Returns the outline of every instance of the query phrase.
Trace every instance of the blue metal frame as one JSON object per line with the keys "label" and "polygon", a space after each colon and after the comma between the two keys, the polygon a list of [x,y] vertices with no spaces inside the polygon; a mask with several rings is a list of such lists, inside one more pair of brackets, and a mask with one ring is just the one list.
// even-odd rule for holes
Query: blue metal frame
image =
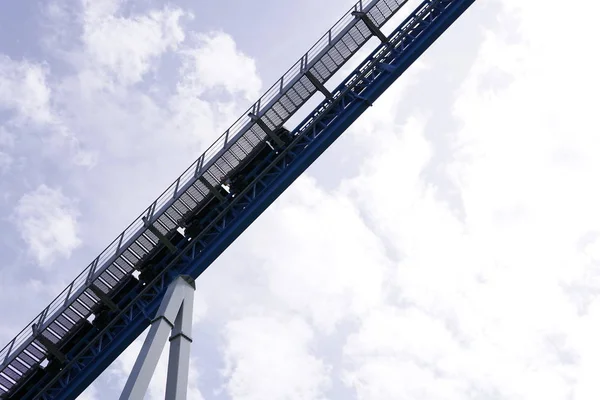
{"label": "blue metal frame", "polygon": [[[278,129],[308,101],[362,46],[372,35],[371,30],[379,30],[408,0],[358,0],[316,43],[223,134],[202,154],[140,215],[119,235],[37,316],[0,350],[0,398],[6,398],[8,394],[22,389],[43,360],[51,354],[57,355],[60,347],[72,337],[79,322],[90,317],[98,300],[96,294],[91,292],[91,286],[98,286],[108,296],[128,277],[146,255],[160,247],[161,241],[156,232],[171,233],[181,221],[184,214],[215,195],[214,186],[218,186],[243,163],[256,146],[265,141],[273,129]],[[363,18],[356,18],[358,12]]]}
{"label": "blue metal frame", "polygon": [[149,325],[170,282],[183,273],[196,278],[296,179],[450,26],[475,0],[426,0],[368,57],[361,64],[336,90],[331,92],[333,96],[320,104],[309,117],[304,120],[293,133],[295,138],[280,154],[274,154],[255,170],[257,176],[245,190],[211,211],[211,223],[194,239],[185,245],[178,254],[162,259],[163,270],[151,283],[131,293],[119,305],[122,309],[111,322],[99,333],[91,332],[77,347],[67,354],[67,364],[54,376],[45,376],[23,399],[75,399]]}

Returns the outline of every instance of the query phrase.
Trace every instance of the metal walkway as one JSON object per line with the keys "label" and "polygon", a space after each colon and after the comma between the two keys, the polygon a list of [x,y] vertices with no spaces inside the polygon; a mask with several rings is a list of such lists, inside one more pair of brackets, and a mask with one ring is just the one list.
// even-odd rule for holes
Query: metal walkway
{"label": "metal walkway", "polygon": [[[196,278],[349,126],[476,0],[426,0],[388,37],[379,30],[408,0],[374,0],[357,2],[302,58],[82,272],[64,291],[0,352],[0,398],[21,399],[74,399],[148,326],[170,282],[182,273]],[[328,90],[324,85],[372,36],[382,43],[334,90]],[[291,133],[282,128],[284,123],[318,91],[326,99]]]}

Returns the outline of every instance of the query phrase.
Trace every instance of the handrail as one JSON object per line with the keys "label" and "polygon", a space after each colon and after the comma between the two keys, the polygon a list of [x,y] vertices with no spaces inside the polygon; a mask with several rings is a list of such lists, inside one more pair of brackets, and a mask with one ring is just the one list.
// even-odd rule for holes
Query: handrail
{"label": "handrail", "polygon": [[[252,112],[257,115],[266,110],[285,93],[287,89],[301,78],[306,70],[317,61],[338,37],[356,24],[352,11],[367,11],[384,0],[360,0],[341,18],[274,84],[226,131],[195,161],[148,207],[89,264],[58,296],[0,351],[0,368],[4,368],[34,337],[34,326],[40,330],[44,329],[46,321],[51,321],[55,314],[63,310],[87,288],[88,283],[98,276],[132,243],[141,235],[145,228],[144,217],[151,222],[165,210],[188,186],[231,146],[242,135],[247,131],[252,122],[247,113]],[[408,0],[396,0],[400,7]]]}

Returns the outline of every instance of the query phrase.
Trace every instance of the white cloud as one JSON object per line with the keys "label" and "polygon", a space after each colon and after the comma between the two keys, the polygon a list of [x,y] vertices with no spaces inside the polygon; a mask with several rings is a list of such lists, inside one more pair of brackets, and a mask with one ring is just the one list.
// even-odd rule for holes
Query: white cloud
{"label": "white cloud", "polygon": [[54,122],[54,118],[50,109],[50,97],[51,91],[47,83],[48,70],[45,66],[27,61],[16,61],[0,53],[0,109],[7,109],[15,112],[15,123],[25,123],[29,122],[39,125],[48,124]]}
{"label": "white cloud", "polygon": [[[594,188],[600,169],[596,161],[600,143],[594,133],[598,125],[591,107],[600,87],[595,74],[597,58],[581,56],[586,53],[549,25],[549,15],[540,15],[534,3],[518,2],[525,32],[538,31],[518,42],[502,33],[488,32],[482,49],[455,105],[461,127],[455,147],[455,164],[445,166],[453,175],[465,205],[465,221],[459,220],[434,195],[439,188],[420,174],[435,154],[420,124],[407,124],[400,135],[385,136],[385,146],[363,166],[361,177],[349,185],[361,209],[367,209],[377,228],[402,256],[397,269],[395,301],[361,321],[359,331],[349,339],[345,348],[346,380],[362,399],[410,398],[414,399],[503,397],[508,398],[587,399],[598,393],[600,387],[589,378],[597,366],[598,346],[587,338],[598,333],[597,319],[598,269],[594,232],[598,232],[598,191]],[[580,74],[564,75],[574,56],[584,66]],[[557,47],[574,53],[556,58]],[[511,19],[504,13],[499,17],[507,22]],[[562,10],[552,9],[558,19]]]}
{"label": "white cloud", "polygon": [[99,394],[97,389],[95,385],[91,385],[80,395],[79,395],[77,399],[80,400],[97,400],[99,399],[98,394]]}
{"label": "white cloud", "polygon": [[77,221],[79,213],[73,201],[63,195],[61,189],[53,189],[41,184],[37,189],[22,196],[15,208],[13,216],[15,224],[22,238],[28,245],[30,254],[34,256],[40,265],[46,267],[50,265],[58,258],[68,258],[74,249],[78,247],[81,243],[78,233],[79,229]]}
{"label": "white cloud", "polygon": [[238,320],[230,321],[226,327],[225,338],[226,342],[225,357],[227,364],[226,374],[229,378],[227,385],[227,390],[233,400],[249,400],[271,398],[290,400],[322,399],[329,384],[328,367],[316,356],[310,353],[311,343],[314,337],[311,329],[302,319],[294,317],[249,316]]}
{"label": "white cloud", "polygon": [[[63,149],[65,146],[74,164],[89,167],[95,163],[95,155],[81,148],[79,141],[72,135],[53,103],[54,94],[50,82],[50,71],[47,65],[33,63],[25,60],[21,61],[16,61],[0,53],[0,110],[4,109],[10,111],[9,117],[0,124],[0,146],[7,144],[7,138],[10,138],[11,153],[15,151],[15,141],[26,142],[33,137],[41,139],[46,145],[36,153],[41,154],[57,151],[61,153],[61,158],[64,159]],[[7,169],[13,157],[4,150],[0,150],[0,169]],[[10,127],[11,135],[7,135],[5,127]],[[38,132],[43,132],[44,136],[34,136]],[[20,149],[16,149],[30,153],[31,149]],[[14,138],[18,135],[25,137]]]}
{"label": "white cloud", "polygon": [[6,130],[3,126],[0,126],[0,175],[7,172],[13,162],[13,157],[9,154],[14,147],[14,139],[13,135]]}
{"label": "white cloud", "polygon": [[[362,148],[358,175],[327,191],[315,179],[302,178],[244,235],[202,279],[207,288],[195,311],[195,322],[208,320],[223,328],[226,389],[233,399],[276,398],[326,398],[334,380],[341,377],[359,399],[520,398],[580,399],[594,398],[600,389],[595,376],[600,365],[599,320],[600,267],[598,193],[594,185],[599,176],[596,110],[599,63],[586,39],[574,44],[568,32],[577,29],[593,30],[593,11],[571,21],[563,18],[564,9],[538,9],[546,3],[511,1],[498,17],[508,28],[486,34],[484,44],[452,110],[461,128],[452,142],[455,162],[441,166],[452,176],[464,203],[465,219],[458,219],[447,204],[439,200],[440,187],[423,176],[424,169],[437,157],[429,131],[432,119],[449,122],[451,115],[414,115],[405,121],[397,117],[398,108],[405,106],[406,83],[397,85],[346,133]],[[130,216],[136,199],[123,198],[122,191],[155,193],[154,182],[179,171],[173,166],[200,140],[205,143],[236,117],[242,102],[257,96],[260,85],[255,64],[226,33],[190,34],[179,25],[184,13],[171,8],[125,17],[118,1],[86,2],[85,27],[76,75],[60,82],[68,128],[92,139],[115,169],[105,171],[101,216],[111,196],[119,200],[119,212]],[[24,214],[19,230],[29,239],[45,232],[31,247],[38,260],[68,255],[78,243],[76,207],[58,191],[44,187],[23,197],[15,215]],[[9,62],[3,71],[9,94],[17,81],[31,86],[18,104],[5,95],[3,106],[37,121],[45,121],[49,92],[40,89],[50,70],[40,65]],[[158,103],[149,88],[140,86],[167,53],[184,62],[162,103]],[[142,342],[138,342],[123,355],[112,370],[124,382]],[[434,74],[444,60],[430,59],[433,70],[413,69],[402,81],[418,84],[421,73]],[[149,396],[162,398],[166,362],[164,356]],[[38,202],[57,204],[58,213],[39,213]],[[505,34],[516,20],[523,38]],[[341,321],[357,325],[356,332],[347,332]],[[156,174],[148,172],[156,164],[155,154],[162,156]],[[573,26],[555,29],[556,19]],[[28,79],[23,64],[37,71]],[[111,43],[118,32],[128,40]],[[99,91],[107,81],[113,92]],[[203,378],[195,367],[194,383]],[[206,370],[223,360],[210,360]],[[215,93],[229,98],[212,101]],[[341,352],[341,366],[332,355]],[[136,43],[147,37],[149,41],[138,48]],[[199,386],[189,388],[199,398]],[[339,335],[339,342],[332,343],[331,335]]]}
{"label": "white cloud", "polygon": [[231,36],[222,32],[213,32],[209,34],[196,34],[192,38],[194,44],[181,50],[184,61],[181,72],[183,78],[178,86],[180,93],[190,93],[197,96],[210,89],[222,88],[232,95],[240,93],[248,100],[257,100],[261,86],[261,82],[257,75],[255,61],[237,49],[236,43]]}
{"label": "white cloud", "polygon": [[[267,279],[269,292],[273,297],[271,301],[292,311],[303,314],[323,332],[332,333],[338,323],[353,316],[359,316],[372,306],[381,302],[386,270],[390,265],[384,254],[384,249],[376,236],[365,225],[349,198],[340,193],[327,193],[310,178],[301,178],[266,215],[252,235],[245,238],[244,245],[248,254],[261,265],[261,272]],[[270,308],[272,303],[263,305]]]}
{"label": "white cloud", "polygon": [[114,78],[119,85],[130,85],[141,81],[144,76],[164,53],[176,49],[185,40],[185,35],[180,24],[180,19],[184,14],[181,9],[165,7],[161,10],[152,10],[147,13],[126,17],[119,15],[120,8],[118,1],[109,0],[96,2],[84,2],[83,25],[82,41],[86,50],[87,61],[87,68],[93,69],[97,67],[101,68],[100,74],[107,73],[109,79]]}
{"label": "white cloud", "polygon": [[0,174],[2,174],[6,172],[9,168],[13,161],[11,156],[8,154],[2,151],[0,151]]}

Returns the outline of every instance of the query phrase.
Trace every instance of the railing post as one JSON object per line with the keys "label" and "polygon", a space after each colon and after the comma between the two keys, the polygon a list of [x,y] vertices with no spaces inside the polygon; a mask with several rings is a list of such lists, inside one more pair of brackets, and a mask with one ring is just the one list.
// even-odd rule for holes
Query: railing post
{"label": "railing post", "polygon": [[173,198],[175,198],[177,196],[177,192],[178,190],[181,178],[181,176],[179,176],[176,182],[173,194]]}
{"label": "railing post", "polygon": [[123,231],[119,237],[119,239],[115,253],[118,253],[121,247],[123,240],[125,232]]}
{"label": "railing post", "polygon": [[3,362],[3,365],[6,364],[8,359],[10,355],[15,342],[16,338],[12,338],[14,339],[11,341],[7,350],[7,352]]}
{"label": "railing post", "polygon": [[159,199],[155,200],[149,208],[148,214],[147,215],[147,219],[149,224],[152,223],[152,218],[154,214],[156,206],[158,200]]}
{"label": "railing post", "polygon": [[47,307],[46,307],[40,316],[40,317],[37,324],[34,324],[34,326],[41,327],[44,322],[48,312],[50,306],[49,306]]}
{"label": "railing post", "polygon": [[65,301],[63,306],[66,306],[68,302],[70,294],[71,294],[73,285],[74,285],[74,281],[73,283],[72,281],[68,289],[66,297],[65,296]]}
{"label": "railing post", "polygon": [[194,175],[195,178],[198,177],[203,166],[205,155],[207,153],[203,153],[201,157],[198,159]]}
{"label": "railing post", "polygon": [[92,278],[94,274],[99,261],[99,260],[97,257],[92,263],[90,266],[90,269],[87,277],[86,278],[86,284],[92,281]]}

